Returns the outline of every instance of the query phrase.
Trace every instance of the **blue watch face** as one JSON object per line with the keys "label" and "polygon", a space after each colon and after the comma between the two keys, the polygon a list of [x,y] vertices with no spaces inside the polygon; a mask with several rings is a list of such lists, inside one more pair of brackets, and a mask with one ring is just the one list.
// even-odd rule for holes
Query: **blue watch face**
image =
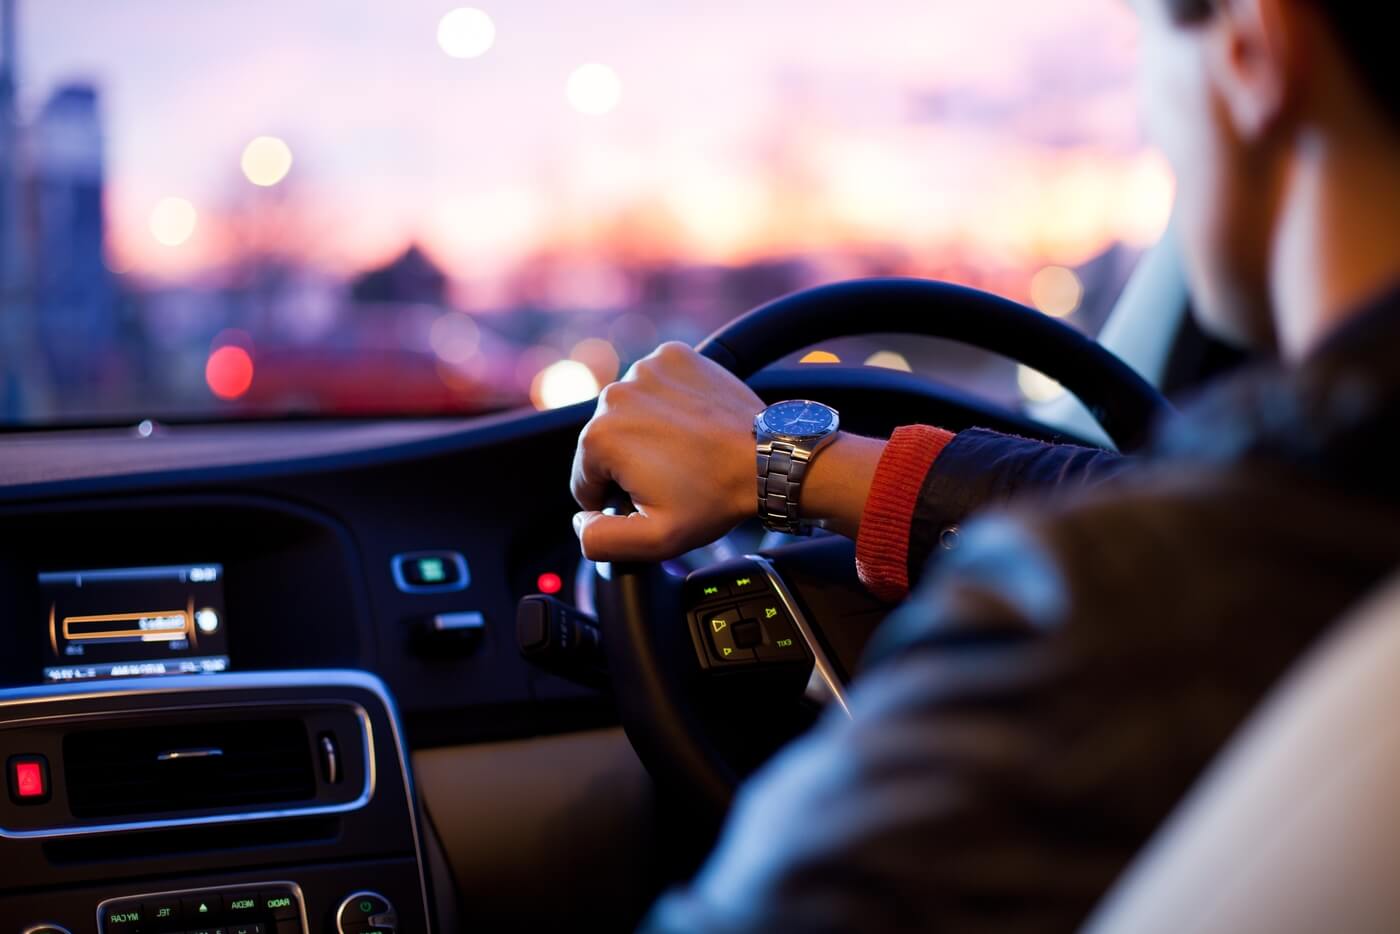
{"label": "blue watch face", "polygon": [[763,417],[767,429],[773,433],[797,436],[810,436],[819,435],[829,430],[834,425],[835,413],[827,407],[817,403],[799,400],[779,403],[767,409]]}

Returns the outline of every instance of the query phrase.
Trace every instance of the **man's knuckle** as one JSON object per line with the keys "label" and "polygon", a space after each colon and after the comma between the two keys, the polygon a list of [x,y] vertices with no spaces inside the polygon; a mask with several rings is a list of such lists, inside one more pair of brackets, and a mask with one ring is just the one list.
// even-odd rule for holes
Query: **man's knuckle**
{"label": "man's knuckle", "polygon": [[659,361],[672,364],[689,359],[692,353],[688,345],[677,341],[668,341],[658,347],[654,355]]}

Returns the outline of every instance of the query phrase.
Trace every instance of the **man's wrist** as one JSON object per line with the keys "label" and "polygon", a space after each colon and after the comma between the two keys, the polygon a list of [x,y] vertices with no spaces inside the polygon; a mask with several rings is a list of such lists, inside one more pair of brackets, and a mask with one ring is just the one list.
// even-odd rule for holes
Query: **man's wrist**
{"label": "man's wrist", "polygon": [[851,538],[856,535],[885,442],[839,431],[833,441],[822,449],[809,465],[801,493],[800,510],[804,520],[822,523],[826,528]]}

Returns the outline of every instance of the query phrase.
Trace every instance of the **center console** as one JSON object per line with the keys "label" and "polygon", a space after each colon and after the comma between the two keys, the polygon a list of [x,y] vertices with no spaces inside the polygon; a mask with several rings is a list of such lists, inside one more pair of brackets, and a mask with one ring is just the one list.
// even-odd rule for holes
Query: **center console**
{"label": "center console", "polygon": [[[103,634],[145,632],[159,647],[161,665],[193,657],[200,666],[221,655],[213,632],[199,632],[199,612],[222,608],[211,589],[183,602],[170,600],[135,619],[109,619],[76,603],[83,598],[71,579],[45,581],[72,608],[56,636],[52,684],[0,690],[0,762],[5,770],[0,811],[0,931],[84,934],[424,934],[431,930],[416,805],[396,713],[382,682],[365,672],[342,670],[228,672],[136,678],[109,675],[133,663],[94,639]],[[169,646],[176,628],[195,646],[175,653]],[[78,664],[65,645],[87,639]],[[208,582],[216,583],[219,567],[207,564]]]}

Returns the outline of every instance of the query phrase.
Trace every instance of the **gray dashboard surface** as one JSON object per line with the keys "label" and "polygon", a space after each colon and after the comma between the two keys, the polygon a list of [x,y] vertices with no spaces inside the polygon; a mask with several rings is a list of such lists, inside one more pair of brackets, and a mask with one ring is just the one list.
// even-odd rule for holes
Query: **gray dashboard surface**
{"label": "gray dashboard surface", "polygon": [[420,419],[357,421],[303,421],[159,426],[145,438],[134,427],[28,432],[0,435],[0,488],[5,488],[170,471],[257,464],[280,463],[370,451],[437,440],[535,414],[527,411],[480,418]]}

